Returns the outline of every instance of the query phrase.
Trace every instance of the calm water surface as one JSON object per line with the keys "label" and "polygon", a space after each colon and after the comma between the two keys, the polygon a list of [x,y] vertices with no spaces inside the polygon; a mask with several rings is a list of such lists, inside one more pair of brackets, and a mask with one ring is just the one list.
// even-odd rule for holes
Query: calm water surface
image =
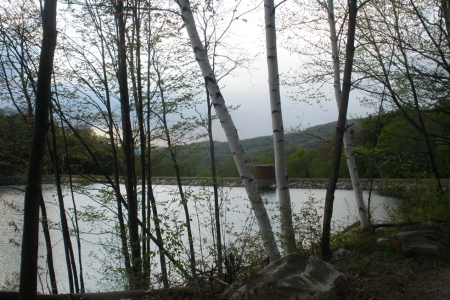
{"label": "calm water surface", "polygon": [[[102,190],[103,186],[99,184],[86,186],[75,194],[75,204],[80,213],[79,222],[81,233],[81,250],[85,279],[86,291],[122,290],[122,285],[111,280],[113,275],[103,271],[110,265],[120,266],[123,262],[115,255],[120,248],[115,229],[115,200]],[[15,279],[20,267],[20,250],[22,223],[22,212],[24,194],[19,187],[0,188],[0,289]],[[183,224],[184,214],[181,210],[176,186],[157,186],[154,191],[159,207],[160,217],[164,221],[166,237],[176,236],[180,239],[166,239],[167,248],[175,252],[181,261],[188,261],[186,239],[184,235]],[[226,227],[223,235],[226,243],[234,241],[235,235],[244,232],[252,234],[258,230],[243,187],[223,188],[221,194],[222,222]],[[192,230],[195,237],[197,251],[207,256],[207,249],[214,244],[212,237],[213,214],[211,188],[184,187],[189,200]],[[58,226],[59,216],[55,187],[51,185],[44,185],[44,194],[48,217],[53,224],[51,231],[55,268],[60,293],[68,292],[62,237]],[[336,227],[349,225],[357,221],[357,209],[354,203],[354,192],[350,190],[336,190],[333,219]],[[294,212],[299,212],[305,202],[309,199],[313,198],[322,204],[326,191],[321,189],[290,189]],[[372,215],[375,220],[383,221],[388,218],[384,208],[395,206],[399,199],[382,196],[374,192],[372,196]],[[47,292],[49,284],[46,268],[45,249],[43,234],[41,234],[39,253],[40,257],[39,262],[41,269],[39,288]],[[274,222],[273,227],[277,230],[276,191],[266,191],[263,195],[269,215]],[[68,190],[64,190],[65,202],[69,223],[74,222],[72,198]],[[316,206],[317,213],[322,216],[321,204]],[[76,240],[72,239],[73,248],[76,252]],[[367,199],[368,193],[363,195]]]}

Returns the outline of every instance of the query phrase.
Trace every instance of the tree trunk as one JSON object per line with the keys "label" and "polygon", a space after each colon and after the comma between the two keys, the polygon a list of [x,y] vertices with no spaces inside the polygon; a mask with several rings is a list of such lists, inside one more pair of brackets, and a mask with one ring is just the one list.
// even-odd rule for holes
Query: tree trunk
{"label": "tree trunk", "polygon": [[340,161],[343,145],[343,139],[346,128],[346,119],[351,83],[351,76],[353,64],[353,60],[355,49],[354,45],[356,24],[357,6],[357,0],[349,0],[349,16],[345,62],[341,103],[339,109],[339,114],[334,141],[334,149],[332,163],[332,169],[330,175],[326,194],[324,212],[323,224],[321,242],[321,247],[322,253],[325,258],[331,257],[330,238],[331,226],[331,222],[333,210],[334,196],[340,165]]}
{"label": "tree trunk", "polygon": [[[399,17],[398,10],[395,6],[393,10],[395,18],[395,28],[397,36],[397,46],[401,53],[403,60],[405,68],[405,72],[404,74],[410,86],[413,98],[414,105],[413,108],[417,116],[418,120],[417,128],[424,142],[428,160],[430,171],[434,176],[438,184],[439,190],[443,190],[435,161],[433,151],[426,128],[423,118],[421,108],[419,104],[419,96],[417,91],[415,82],[414,75],[410,69],[409,60],[408,56],[405,51],[404,42],[402,41],[400,29],[398,23]],[[410,117],[406,120],[412,120]]]}
{"label": "tree trunk", "polygon": [[45,0],[43,15],[43,36],[39,66],[35,110],[34,131],[31,146],[27,175],[27,184],[24,205],[24,216],[22,249],[20,273],[19,299],[24,300],[32,300],[36,299],[37,289],[37,267],[38,251],[39,229],[39,204],[41,200],[42,190],[41,186],[45,145],[49,120],[48,119],[51,97],[51,81],[53,66],[53,60],[56,43],[56,14],[57,0]]}
{"label": "tree trunk", "polygon": [[180,201],[184,211],[185,215],[185,219],[188,238],[189,247],[189,251],[191,270],[192,277],[195,278],[196,276],[196,265],[195,252],[191,227],[191,223],[188,205],[187,206],[188,200],[183,190],[181,176],[174,146],[171,141],[167,119],[167,106],[165,100],[165,96],[163,87],[161,83],[162,81],[161,75],[159,71],[159,67],[157,66],[157,62],[154,62],[155,66],[154,66],[157,77],[158,88],[160,93],[161,103],[163,110],[162,121],[164,128],[165,136],[167,143],[167,148],[170,154],[172,162],[176,177],[178,190],[180,197]]}
{"label": "tree trunk", "polygon": [[[79,274],[80,286],[79,293],[85,293],[84,285],[83,270],[81,248],[81,243],[79,226],[77,208],[75,200],[73,185],[71,164],[69,152],[69,148],[66,135],[63,121],[62,112],[60,112],[61,133],[63,138],[65,157],[65,161],[67,165],[71,195],[73,207],[73,211],[75,224],[75,233],[77,244],[78,253],[79,269]],[[52,133],[55,143],[56,141],[55,137],[54,122],[52,112],[56,111],[52,101],[51,104],[51,108],[50,117]],[[55,103],[59,104],[59,95],[56,86],[56,81],[53,75],[53,79],[55,90]],[[60,184],[59,179],[61,175],[56,176],[57,171],[55,174],[55,178],[58,178],[56,183]],[[65,172],[64,171],[64,160],[63,165],[61,169],[61,173]],[[57,169],[59,173],[59,167],[56,165]],[[75,264],[75,260],[73,260],[72,264]],[[56,143],[54,147],[56,150]]]}
{"label": "tree trunk", "polygon": [[[115,142],[113,113],[112,112],[110,94],[107,72],[106,66],[105,43],[104,45],[103,35],[100,35],[101,47],[102,72],[104,89],[105,89],[106,106],[108,117],[108,135],[111,148],[111,157],[113,166],[113,170],[114,182],[115,186],[120,186],[119,173],[120,173],[119,166],[117,151]],[[122,252],[124,260],[125,269],[128,275],[132,274],[131,268],[131,264],[127,241],[125,224],[123,215],[122,206],[119,195],[120,191],[115,191],[115,195],[117,207],[117,215],[119,223],[120,235]],[[99,31],[102,28],[98,28]]]}
{"label": "tree trunk", "polygon": [[[157,209],[156,200],[153,192],[152,181],[151,149],[151,125],[150,121],[151,117],[151,108],[150,104],[151,96],[150,88],[151,84],[151,71],[150,73],[151,64],[147,64],[147,117],[146,121],[147,129],[147,193],[148,191],[147,200],[147,228],[150,228],[151,212],[153,215],[153,221],[155,228],[155,232],[158,243],[157,245],[159,250],[160,265],[161,273],[161,280],[165,289],[169,289],[169,284],[166,260],[165,257],[165,253],[164,244],[161,232],[159,215]],[[151,19],[149,16],[148,29],[149,34],[147,39],[151,40]],[[151,61],[150,51],[148,51],[147,61]],[[146,247],[150,248],[149,242]],[[148,13],[150,17],[150,9]],[[149,260],[148,264],[150,264]]]}
{"label": "tree trunk", "polygon": [[[137,7],[133,10],[134,14],[134,19],[136,31],[136,61],[137,93],[136,106],[139,130],[140,151],[141,183],[141,217],[143,224],[147,223],[146,219],[147,215],[146,210],[151,208],[146,208],[146,139],[144,117],[144,103],[142,90],[141,61],[141,46],[140,23],[140,11],[139,0],[134,3]],[[146,248],[148,236],[147,238],[145,233],[142,229],[142,248],[143,268],[144,276],[147,282],[150,280],[150,262],[147,258],[150,254],[147,252],[151,250]]]}
{"label": "tree trunk", "polygon": [[[344,148],[347,164],[355,195],[355,201],[358,208],[359,218],[361,224],[361,228],[366,231],[369,227],[369,219],[364,201],[362,188],[357,170],[356,164],[353,153],[350,133],[346,130],[344,134]],[[330,37],[332,52],[334,79],[334,85],[335,97],[339,111],[341,103],[342,100],[340,72],[340,63],[338,45],[338,39],[336,29],[333,1],[332,0],[328,0],[327,11],[328,9],[328,19],[330,31]]]}
{"label": "tree trunk", "polygon": [[207,89],[207,83],[205,80],[206,97],[207,101],[208,121],[207,127],[209,144],[210,161],[211,169],[211,175],[213,188],[214,200],[214,209],[215,229],[217,248],[217,264],[219,277],[222,278],[223,274],[223,252],[221,230],[220,216],[219,199],[218,183],[216,167],[215,154],[215,150],[213,137],[212,130],[212,109],[210,96]]}
{"label": "tree trunk", "polygon": [[73,293],[75,288],[75,292],[79,294],[79,288],[77,271],[69,229],[67,219],[61,184],[59,167],[58,160],[58,156],[56,140],[56,135],[54,126],[54,122],[52,112],[50,112],[50,124],[51,138],[52,144],[48,143],[48,147],[52,160],[57,191],[58,204],[60,213],[61,230],[63,238],[64,249],[66,258],[66,264],[67,268],[70,292]]}
{"label": "tree trunk", "polygon": [[[134,104],[138,120],[139,136],[139,144],[140,152],[139,157],[140,163],[141,189],[140,193],[141,197],[141,219],[144,224],[146,224],[146,170],[146,140],[144,124],[143,109],[142,84],[140,50],[141,50],[140,37],[140,2],[137,1],[133,3],[133,23],[131,39],[129,37],[129,44],[135,45],[130,49],[129,61],[130,67],[130,73],[133,91]],[[146,258],[148,254],[147,251],[147,239],[145,231],[141,228],[141,235],[142,245],[141,249],[142,255],[143,277],[147,285],[148,284],[150,275],[150,265],[146,262],[150,262]]]}
{"label": "tree trunk", "polygon": [[207,82],[207,88],[212,100],[212,104],[221,123],[241,178],[245,187],[254,212],[263,241],[264,247],[267,255],[272,262],[280,257],[280,253],[275,240],[271,225],[265,206],[259,193],[253,176],[240,143],[236,128],[226,107],[225,102],[220,90],[196,28],[189,1],[187,0],[176,0],[180,8],[182,16],[184,22],[190,39],[191,45],[205,81]]}
{"label": "tree trunk", "polygon": [[130,109],[128,92],[127,71],[127,58],[125,36],[125,26],[123,6],[123,1],[119,0],[116,7],[116,16],[118,24],[119,38],[119,73],[120,97],[122,120],[123,147],[125,171],[125,182],[128,206],[128,225],[131,251],[132,269],[132,279],[130,282],[131,289],[140,288],[142,284],[142,266],[139,235],[139,231],[137,211],[138,211],[137,202],[134,186],[134,182],[133,135],[130,116]]}
{"label": "tree trunk", "polygon": [[57,284],[56,279],[54,268],[53,259],[53,255],[51,239],[49,230],[48,221],[45,204],[45,203],[41,194],[41,198],[40,205],[42,218],[41,219],[42,226],[46,245],[47,253],[47,261],[49,276],[50,277],[51,291],[52,294],[58,294]]}
{"label": "tree trunk", "polygon": [[[217,255],[217,261],[216,261],[219,278],[223,279],[223,253],[222,238],[220,217],[219,196],[216,162],[215,153],[215,148],[212,130],[212,123],[213,119],[211,99],[207,87],[207,82],[205,79],[204,84],[206,96],[207,108],[207,126],[210,160],[210,167],[213,190],[214,204],[214,215],[215,229],[212,230],[212,234],[215,238]],[[208,56],[209,47],[211,43],[208,38],[207,33],[207,22],[205,22],[205,27],[203,28],[204,48],[206,52],[206,56]],[[213,73],[215,68],[215,62],[214,58],[215,54],[217,39],[213,46],[212,65]],[[207,7],[211,4],[210,2]]]}
{"label": "tree trunk", "polygon": [[61,117],[61,127],[64,141],[65,153],[66,162],[68,170],[69,178],[70,189],[73,207],[73,211],[75,223],[75,230],[78,252],[79,269],[80,289],[80,293],[84,293],[85,291],[84,285],[83,268],[81,250],[81,242],[79,226],[78,219],[78,215],[77,208],[75,200],[73,182],[71,164],[69,153],[69,149],[65,132],[62,119]]}
{"label": "tree trunk", "polygon": [[266,45],[267,53],[268,76],[272,124],[275,159],[275,169],[278,199],[279,203],[282,241],[286,254],[297,253],[295,239],[295,235],[292,223],[292,212],[286,161],[284,137],[284,129],[283,124],[280,91],[276,37],[275,8],[273,0],[264,0],[265,18]]}

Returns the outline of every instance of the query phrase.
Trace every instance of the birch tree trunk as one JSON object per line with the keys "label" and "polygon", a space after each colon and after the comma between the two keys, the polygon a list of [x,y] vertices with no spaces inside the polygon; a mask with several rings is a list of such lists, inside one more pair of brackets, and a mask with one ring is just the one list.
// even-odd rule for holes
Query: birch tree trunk
{"label": "birch tree trunk", "polygon": [[[351,139],[349,132],[345,129],[343,140],[345,156],[355,195],[355,199],[358,210],[361,227],[364,230],[368,229],[369,225],[369,221],[367,212],[363,197],[363,193],[353,153]],[[342,99],[340,72],[340,63],[338,47],[338,39],[336,29],[333,0],[328,0],[327,6],[328,14],[328,19],[330,31],[330,39],[332,51],[334,78],[334,89],[336,102],[339,110],[341,105]]]}
{"label": "birch tree trunk", "polygon": [[287,254],[293,253],[297,252],[295,241],[295,235],[292,223],[292,213],[288,179],[285,153],[284,132],[281,103],[278,64],[276,37],[275,9],[273,0],[264,0],[265,20],[266,41],[269,89],[271,109],[273,136],[275,159],[275,168],[277,191],[279,204],[282,240],[283,246]]}
{"label": "birch tree trunk", "polygon": [[41,200],[42,190],[41,185],[42,181],[43,165],[46,139],[49,120],[48,120],[51,97],[51,79],[53,67],[53,61],[57,35],[56,28],[56,16],[57,0],[46,0],[44,3],[43,16],[43,35],[39,66],[36,99],[34,129],[29,159],[27,174],[27,184],[25,196],[23,234],[20,273],[19,296],[19,300],[32,300],[36,299],[37,293],[37,271],[39,228],[39,205]]}
{"label": "birch tree trunk", "polygon": [[330,239],[332,212],[333,214],[334,195],[339,171],[341,154],[343,146],[343,139],[346,128],[346,119],[351,83],[351,78],[355,48],[354,46],[356,25],[357,5],[357,0],[349,0],[348,4],[349,8],[349,18],[347,36],[347,43],[345,57],[345,65],[343,81],[343,85],[341,103],[339,107],[339,114],[334,141],[334,149],[332,163],[332,169],[330,175],[326,194],[324,212],[323,224],[321,242],[321,247],[322,253],[325,258],[331,257]]}
{"label": "birch tree trunk", "polygon": [[244,185],[252,207],[256,217],[266,253],[270,260],[273,261],[280,258],[280,253],[276,243],[269,218],[265,207],[256,185],[254,178],[247,161],[242,147],[240,144],[237,130],[227,109],[221,92],[199,36],[192,13],[189,0],[175,0],[180,7],[182,18],[185,24],[195,56],[204,78],[207,83],[207,88],[212,100],[212,104],[215,110],[224,131],[239,173]]}

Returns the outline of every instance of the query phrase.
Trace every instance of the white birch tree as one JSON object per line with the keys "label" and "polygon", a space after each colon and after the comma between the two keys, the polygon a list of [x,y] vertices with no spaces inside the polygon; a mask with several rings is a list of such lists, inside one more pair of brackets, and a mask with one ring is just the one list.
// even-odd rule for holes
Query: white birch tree
{"label": "white birch tree", "polygon": [[219,119],[225,134],[242,181],[244,185],[253,209],[263,241],[264,247],[267,255],[272,262],[280,257],[280,253],[276,243],[269,218],[249,165],[245,157],[244,151],[240,143],[236,128],[226,106],[215,76],[210,64],[197,30],[191,9],[189,0],[175,0],[179,6],[181,13],[190,41],[191,45],[205,81],[207,84],[207,89],[211,97],[213,106]]}
{"label": "white birch tree", "polygon": [[275,166],[276,182],[280,213],[282,242],[287,254],[297,252],[295,242],[295,235],[292,223],[292,214],[291,203],[285,153],[284,132],[281,103],[280,90],[276,36],[275,9],[274,0],[264,0],[265,22],[266,44],[267,55],[268,75],[271,113],[273,136],[275,159]]}

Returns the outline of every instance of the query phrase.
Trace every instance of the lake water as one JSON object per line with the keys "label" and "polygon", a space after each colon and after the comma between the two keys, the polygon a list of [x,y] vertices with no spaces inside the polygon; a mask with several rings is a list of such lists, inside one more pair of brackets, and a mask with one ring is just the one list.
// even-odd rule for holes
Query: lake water
{"label": "lake water", "polygon": [[[115,201],[101,183],[84,187],[75,193],[75,201],[79,214],[79,223],[81,234],[81,248],[86,290],[91,292],[102,291],[123,290],[123,285],[114,269],[123,264],[119,254],[120,244],[117,234],[115,217]],[[0,290],[15,283],[20,266],[20,250],[22,223],[23,192],[19,187],[0,188]],[[160,217],[164,223],[166,247],[183,262],[188,262],[188,248],[183,228],[184,215],[177,194],[177,186],[155,186],[155,197],[159,206]],[[225,244],[237,243],[237,236],[247,235],[252,236],[258,231],[246,196],[245,189],[241,187],[221,189],[221,217]],[[189,206],[192,227],[198,259],[208,262],[213,259],[209,250],[214,244],[212,237],[214,223],[211,188],[194,187],[183,187],[189,198]],[[62,237],[58,226],[59,212],[54,185],[44,185],[44,193],[49,221],[54,222],[51,232],[56,275],[60,294],[68,292]],[[322,216],[321,204],[327,191],[320,189],[290,189],[294,213],[316,213]],[[354,192],[350,190],[336,190],[333,219],[336,228],[341,228],[357,221],[357,209],[354,203]],[[396,206],[398,199],[379,195],[373,191],[372,196],[372,215],[374,220],[382,221],[388,218],[384,208]],[[49,284],[47,273],[43,235],[41,233],[39,254],[40,276],[39,289],[47,292]],[[277,231],[276,191],[265,191],[263,195],[275,231]],[[69,223],[73,222],[73,211],[72,198],[68,190],[64,190],[65,202]],[[316,211],[301,209],[309,199],[316,199]],[[157,255],[153,259],[154,268],[157,272]],[[74,251],[76,251],[76,240],[72,239]],[[363,195],[367,199],[368,193]]]}

